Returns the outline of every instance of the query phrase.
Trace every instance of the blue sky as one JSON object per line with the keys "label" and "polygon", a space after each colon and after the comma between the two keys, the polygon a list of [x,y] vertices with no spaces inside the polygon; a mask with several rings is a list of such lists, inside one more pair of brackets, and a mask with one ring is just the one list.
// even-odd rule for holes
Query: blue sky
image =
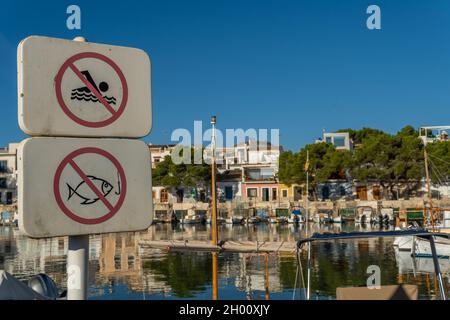
{"label": "blue sky", "polygon": [[[393,133],[409,123],[414,126],[450,124],[450,1],[319,1],[218,0],[202,1],[128,1],[5,1],[0,8],[0,85],[1,101],[0,146],[26,138],[17,125],[17,85],[16,49],[20,40],[30,35],[43,35],[69,39],[79,35],[85,36],[89,41],[142,48],[149,53],[152,63],[153,128],[151,134],[143,140],[154,143],[170,143],[171,132],[178,127],[193,130],[193,120],[204,120],[207,127],[211,115],[218,115],[218,128],[280,128],[280,143],[287,149],[296,150],[320,136],[323,128],[330,131],[346,128],[374,127]],[[66,29],[66,7],[71,4],[79,4],[82,14],[82,30]],[[380,5],[382,30],[366,29],[366,8],[371,4]]]}

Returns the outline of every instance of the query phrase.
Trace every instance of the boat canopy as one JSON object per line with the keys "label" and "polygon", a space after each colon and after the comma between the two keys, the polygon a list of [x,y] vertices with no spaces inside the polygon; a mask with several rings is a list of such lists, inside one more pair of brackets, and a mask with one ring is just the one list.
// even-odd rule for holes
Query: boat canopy
{"label": "boat canopy", "polygon": [[416,236],[417,237],[427,239],[430,243],[435,272],[439,285],[440,294],[442,300],[446,300],[446,296],[442,276],[440,269],[434,238],[437,236],[440,237],[450,238],[450,234],[430,232],[424,229],[408,229],[406,230],[384,231],[361,232],[323,233],[314,233],[311,237],[298,240],[296,248],[301,249],[304,244],[316,241],[338,240],[342,240],[360,238],[392,237]]}

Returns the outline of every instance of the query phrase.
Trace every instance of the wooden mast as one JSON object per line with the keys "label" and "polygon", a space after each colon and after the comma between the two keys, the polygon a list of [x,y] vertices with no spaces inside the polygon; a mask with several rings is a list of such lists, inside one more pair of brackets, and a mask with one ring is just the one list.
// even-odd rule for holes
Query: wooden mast
{"label": "wooden mast", "polygon": [[[217,246],[218,242],[217,214],[216,186],[216,174],[215,143],[215,134],[216,116],[212,116],[211,119],[212,129],[211,158],[211,206],[212,210],[211,215],[211,219],[212,239],[211,241],[214,246]],[[217,252],[212,252],[212,300],[218,300],[218,261]]]}

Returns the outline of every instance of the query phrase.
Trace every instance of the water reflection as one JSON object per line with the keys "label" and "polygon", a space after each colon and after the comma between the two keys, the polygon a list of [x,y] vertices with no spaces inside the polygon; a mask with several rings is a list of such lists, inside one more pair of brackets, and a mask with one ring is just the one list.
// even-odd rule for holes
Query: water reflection
{"label": "water reflection", "polygon": [[[151,227],[147,232],[98,235],[90,237],[89,265],[90,269],[90,299],[212,299],[212,258],[210,253],[203,252],[191,253],[169,252],[162,250],[142,248],[138,245],[140,240],[165,240],[169,239],[186,240],[208,240],[210,236],[210,225],[182,225],[158,224]],[[402,252],[395,252],[391,238],[367,239],[325,242],[312,245],[312,298],[328,299],[335,298],[336,287],[365,285],[368,276],[366,270],[369,265],[378,265],[381,269],[382,285],[403,283],[419,284],[420,298],[433,298],[436,294],[436,286],[433,273],[433,265],[430,259],[413,259]],[[37,240],[29,239],[19,234],[17,229],[9,227],[0,227],[0,268],[5,269],[17,277],[23,279],[40,272],[48,273],[60,287],[65,288],[66,282],[65,268],[68,237]],[[219,299],[264,299],[266,294],[265,288],[266,280],[264,255],[222,253],[218,257]],[[219,239],[228,240],[273,241],[295,241],[305,236],[305,226],[297,225],[260,224],[244,226],[219,225]],[[291,299],[295,286],[297,265],[294,254],[268,255],[267,265],[270,299]],[[369,231],[372,227],[350,224],[325,226],[313,224],[309,228],[311,232]],[[450,271],[450,265],[448,261],[441,261],[441,268],[447,278]],[[305,252],[302,256],[303,266],[307,265]]]}

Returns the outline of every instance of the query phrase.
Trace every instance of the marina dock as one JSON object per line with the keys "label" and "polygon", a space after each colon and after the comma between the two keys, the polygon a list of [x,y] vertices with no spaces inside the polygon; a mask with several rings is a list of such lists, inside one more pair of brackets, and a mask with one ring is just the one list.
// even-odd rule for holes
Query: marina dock
{"label": "marina dock", "polygon": [[292,241],[282,241],[278,242],[262,241],[228,241],[220,242],[217,246],[208,241],[184,240],[141,240],[139,243],[140,247],[163,249],[171,251],[196,251],[219,252],[242,253],[296,253],[296,242]]}

